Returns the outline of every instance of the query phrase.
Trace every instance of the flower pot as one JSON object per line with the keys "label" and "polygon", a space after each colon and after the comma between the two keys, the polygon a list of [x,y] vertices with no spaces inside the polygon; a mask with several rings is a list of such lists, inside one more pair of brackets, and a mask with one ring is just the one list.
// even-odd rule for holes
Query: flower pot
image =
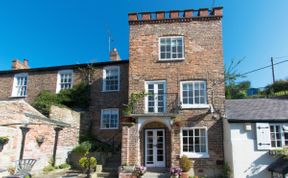
{"label": "flower pot", "polygon": [[182,172],[181,177],[182,178],[189,178],[189,173],[187,172]]}

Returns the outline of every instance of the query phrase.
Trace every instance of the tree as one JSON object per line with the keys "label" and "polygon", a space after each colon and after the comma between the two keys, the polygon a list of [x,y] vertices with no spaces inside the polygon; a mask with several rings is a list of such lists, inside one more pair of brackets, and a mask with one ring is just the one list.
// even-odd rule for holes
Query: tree
{"label": "tree", "polygon": [[247,94],[246,93],[247,89],[249,89],[251,85],[252,84],[248,81],[243,81],[239,83],[236,83],[236,80],[244,76],[240,74],[237,70],[237,69],[240,64],[244,59],[245,58],[243,58],[239,60],[235,60],[233,59],[228,67],[225,66],[225,97],[228,99],[241,99],[246,98]]}

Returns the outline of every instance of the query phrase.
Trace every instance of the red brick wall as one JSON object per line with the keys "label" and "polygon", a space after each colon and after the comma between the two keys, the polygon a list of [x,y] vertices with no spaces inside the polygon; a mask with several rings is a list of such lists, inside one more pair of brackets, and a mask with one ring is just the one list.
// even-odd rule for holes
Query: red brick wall
{"label": "red brick wall", "polygon": [[[224,86],[224,72],[222,42],[222,21],[213,19],[215,20],[209,20],[184,22],[145,24],[130,25],[130,59],[129,72],[129,94],[136,92],[140,92],[144,90],[145,81],[156,80],[166,80],[166,85],[167,93],[180,93],[180,81],[189,80],[205,80],[207,83],[207,89],[208,105],[214,103],[215,109],[224,113],[224,101],[225,97]],[[182,120],[183,127],[208,127],[208,134],[209,158],[201,159],[195,159],[194,171],[199,175],[206,175],[215,176],[221,171],[221,167],[215,162],[224,161],[223,150],[223,136],[222,121],[212,117],[212,115],[208,113],[208,109],[182,109],[178,115]],[[159,61],[159,37],[166,36],[179,36],[184,36],[184,43],[185,59],[181,61]],[[179,165],[180,145],[180,128],[173,126],[171,131],[172,137],[171,143],[173,147],[171,154],[171,160],[172,166]],[[167,101],[168,104],[172,101]]]}
{"label": "red brick wall", "polygon": [[[100,136],[106,138],[110,138],[117,133],[121,132],[121,127],[119,124],[119,129],[110,129],[106,130],[104,129],[100,129],[101,115],[101,109],[112,108],[119,108],[119,119],[121,118],[122,112],[123,104],[127,104],[128,96],[128,64],[129,63],[120,65],[120,91],[106,92],[102,92],[102,88],[103,68],[102,67],[98,69],[97,70],[95,74],[96,78],[91,87],[91,100],[90,111],[92,122],[92,134],[96,136]],[[119,133],[118,138],[122,137]],[[120,141],[120,139],[117,140]]]}

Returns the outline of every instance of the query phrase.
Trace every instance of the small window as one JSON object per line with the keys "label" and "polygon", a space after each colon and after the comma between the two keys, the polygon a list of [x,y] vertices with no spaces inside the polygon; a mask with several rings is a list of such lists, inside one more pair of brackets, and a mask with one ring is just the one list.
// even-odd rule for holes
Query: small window
{"label": "small window", "polygon": [[191,127],[189,128],[182,128],[181,131],[181,155],[186,155],[189,157],[208,157],[208,147],[207,142],[208,144],[207,132],[207,128],[197,128]]}
{"label": "small window", "polygon": [[274,148],[281,148],[287,146],[288,146],[288,130],[284,129],[286,128],[285,125],[279,124],[270,124],[270,131],[271,147]]}
{"label": "small window", "polygon": [[120,70],[119,66],[114,66],[110,67],[105,67],[103,70],[103,91],[119,91],[120,85]]}
{"label": "small window", "polygon": [[187,108],[208,107],[207,103],[206,88],[206,81],[184,81],[182,82],[181,83],[181,90],[180,88],[181,96],[180,94],[181,98],[182,108]]}
{"label": "small window", "polygon": [[160,41],[159,50],[160,60],[180,60],[184,59],[184,40],[183,36],[178,36],[174,37],[161,37],[159,41]]}
{"label": "small window", "polygon": [[101,128],[104,129],[116,129],[118,128],[119,118],[119,109],[102,109],[101,112]]}
{"label": "small window", "polygon": [[68,89],[72,88],[73,84],[73,71],[71,70],[63,70],[58,72],[57,82],[56,93],[58,93],[62,90],[64,89]]}
{"label": "small window", "polygon": [[27,95],[27,87],[28,75],[27,73],[23,73],[21,74],[16,74],[14,77],[13,89],[12,93],[12,97],[26,97]]}

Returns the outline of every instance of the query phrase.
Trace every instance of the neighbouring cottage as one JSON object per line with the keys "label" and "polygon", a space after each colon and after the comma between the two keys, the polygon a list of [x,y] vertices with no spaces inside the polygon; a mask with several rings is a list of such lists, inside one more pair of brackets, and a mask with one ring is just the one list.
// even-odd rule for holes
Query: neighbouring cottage
{"label": "neighbouring cottage", "polygon": [[[68,109],[56,107],[52,107],[51,112],[51,116],[56,118],[55,119],[47,118],[22,99],[15,101],[0,101],[0,136],[4,137],[8,137],[9,141],[3,147],[0,151],[0,168],[6,168],[13,165],[14,161],[20,159],[36,159],[37,161],[32,171],[42,170],[46,166],[54,159],[54,164],[58,165],[66,161],[68,152],[71,151],[74,146],[78,144],[79,129],[80,123],[80,113],[75,112]],[[55,143],[56,145],[56,149],[54,149]]]}
{"label": "neighbouring cottage", "polygon": [[288,146],[288,99],[243,99],[241,100],[226,100],[225,107],[226,118],[224,120],[224,141],[225,159],[230,167],[234,178],[241,178],[245,177],[256,178],[288,178],[288,160],[283,159],[281,158],[277,159],[274,154],[276,149],[281,149]]}
{"label": "neighbouring cottage", "polygon": [[[114,47],[110,54],[110,61],[106,62],[37,68],[29,68],[27,59],[22,63],[18,60],[13,61],[12,70],[0,71],[0,100],[13,100],[21,98],[30,104],[41,91],[46,90],[56,93],[70,88],[88,78],[90,86],[90,104],[88,112],[89,116],[81,126],[85,128],[83,131],[102,141],[113,140],[113,144],[120,145],[121,164],[145,165],[150,168],[166,168],[178,166],[180,157],[186,154],[194,165],[189,175],[216,176],[221,175],[224,162],[223,139],[223,122],[225,93],[224,88],[224,72],[222,42],[222,7],[206,9],[180,11],[133,13],[128,14],[130,30],[129,60],[122,60]],[[125,104],[130,104],[131,97],[144,93],[133,105],[128,112],[125,108]]]}

